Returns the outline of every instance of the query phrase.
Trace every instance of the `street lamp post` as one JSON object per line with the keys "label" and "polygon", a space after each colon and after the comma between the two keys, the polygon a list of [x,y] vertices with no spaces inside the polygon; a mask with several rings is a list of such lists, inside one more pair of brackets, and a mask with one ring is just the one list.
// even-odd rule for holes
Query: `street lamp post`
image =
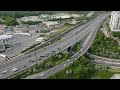
{"label": "street lamp post", "polygon": [[77,31],[76,33],[76,44],[77,42]]}
{"label": "street lamp post", "polygon": [[35,53],[36,63],[37,65],[37,57],[36,53],[36,49],[35,47]]}

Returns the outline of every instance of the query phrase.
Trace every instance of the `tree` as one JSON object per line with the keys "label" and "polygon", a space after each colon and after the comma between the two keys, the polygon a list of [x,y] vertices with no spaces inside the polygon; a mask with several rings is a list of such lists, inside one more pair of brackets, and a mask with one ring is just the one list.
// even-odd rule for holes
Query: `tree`
{"label": "tree", "polygon": [[8,16],[7,18],[6,16],[5,23],[8,27],[9,26],[17,25],[18,24],[16,20],[16,18]]}

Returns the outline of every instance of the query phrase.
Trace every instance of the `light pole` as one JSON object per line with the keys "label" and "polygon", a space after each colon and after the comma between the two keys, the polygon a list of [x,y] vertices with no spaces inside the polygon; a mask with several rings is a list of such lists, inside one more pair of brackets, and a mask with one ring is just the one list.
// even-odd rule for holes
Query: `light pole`
{"label": "light pole", "polygon": [[76,44],[77,42],[77,31],[76,33]]}
{"label": "light pole", "polygon": [[36,53],[36,49],[35,47],[35,53],[36,63],[37,65],[37,57]]}

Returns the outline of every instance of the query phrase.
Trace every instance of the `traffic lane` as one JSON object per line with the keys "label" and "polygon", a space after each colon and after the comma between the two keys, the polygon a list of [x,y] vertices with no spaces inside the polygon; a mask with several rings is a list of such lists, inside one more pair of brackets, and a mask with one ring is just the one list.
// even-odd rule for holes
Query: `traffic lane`
{"label": "traffic lane", "polygon": [[118,63],[107,61],[107,62],[100,59],[95,59],[97,60],[92,60],[93,62],[97,64],[101,64],[107,66],[111,66],[120,67],[120,63]]}

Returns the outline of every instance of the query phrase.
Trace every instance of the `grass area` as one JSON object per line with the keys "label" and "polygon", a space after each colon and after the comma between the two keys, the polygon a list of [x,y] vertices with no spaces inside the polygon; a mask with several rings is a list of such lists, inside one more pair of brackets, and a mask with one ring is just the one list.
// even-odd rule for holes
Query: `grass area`
{"label": "grass area", "polygon": [[98,71],[96,72],[95,76],[92,77],[95,79],[109,79],[115,74],[120,74],[120,68],[116,67],[108,67],[110,68],[106,70]]}
{"label": "grass area", "polygon": [[115,67],[111,67],[109,70],[109,71],[114,72],[120,72],[120,68]]}
{"label": "grass area", "polygon": [[73,46],[72,50],[74,53],[78,52],[80,49],[80,45],[81,44],[77,43]]}
{"label": "grass area", "polygon": [[[113,75],[117,73],[117,72],[104,71],[98,71],[94,77],[94,79],[110,79]],[[119,72],[119,74],[120,74],[120,73]]]}
{"label": "grass area", "polygon": [[120,32],[112,32],[112,36],[114,37],[118,37],[116,38],[120,39]]}

